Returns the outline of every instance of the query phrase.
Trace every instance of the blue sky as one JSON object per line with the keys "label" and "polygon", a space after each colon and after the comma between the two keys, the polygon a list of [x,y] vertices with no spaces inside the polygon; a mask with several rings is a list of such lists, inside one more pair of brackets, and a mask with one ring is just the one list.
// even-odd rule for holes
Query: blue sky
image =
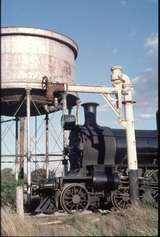
{"label": "blue sky", "polygon": [[[111,74],[110,69],[113,65],[120,65],[124,68],[124,72],[133,80],[135,87],[135,94],[136,104],[134,109],[135,113],[135,127],[138,129],[155,129],[156,125],[155,114],[157,106],[157,83],[158,79],[157,72],[158,24],[157,17],[158,13],[158,1],[154,0],[11,0],[2,0],[2,14],[1,18],[2,26],[14,26],[37,27],[57,31],[66,34],[75,40],[79,46],[79,53],[76,62],[76,79],[77,84],[102,85],[111,86],[110,77]],[[94,101],[99,102],[100,106],[98,112],[98,118],[99,124],[114,127],[120,127],[117,122],[117,118],[109,108],[105,104],[104,100],[98,95],[88,95],[81,94],[81,102]]]}

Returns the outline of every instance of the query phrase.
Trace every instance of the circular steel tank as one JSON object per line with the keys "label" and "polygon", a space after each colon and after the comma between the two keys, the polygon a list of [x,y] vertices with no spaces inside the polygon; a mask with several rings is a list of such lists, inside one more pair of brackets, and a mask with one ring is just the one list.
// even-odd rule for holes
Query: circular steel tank
{"label": "circular steel tank", "polygon": [[[78,46],[72,39],[62,34],[55,32],[36,28],[14,27],[6,27],[1,29],[1,115],[16,116],[26,116],[26,89],[31,88],[31,110],[31,115],[39,115],[38,110],[42,114],[46,113],[45,106],[50,104],[46,97],[46,91],[42,89],[42,77],[47,76],[53,83],[66,83],[73,84],[75,76],[75,61],[78,51]],[[74,106],[77,98],[75,94],[69,94],[67,97],[67,103],[68,107]],[[58,99],[59,107],[55,108],[53,104],[51,104],[52,108],[52,112],[62,108],[62,94],[56,95]],[[16,112],[19,106],[22,102],[23,99],[24,102],[16,114]],[[34,101],[38,109],[37,111],[34,105]]]}

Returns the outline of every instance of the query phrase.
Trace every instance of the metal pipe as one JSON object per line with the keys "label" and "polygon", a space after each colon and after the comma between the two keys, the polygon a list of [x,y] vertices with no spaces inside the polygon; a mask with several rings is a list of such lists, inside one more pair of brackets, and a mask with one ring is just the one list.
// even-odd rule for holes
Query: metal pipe
{"label": "metal pipe", "polygon": [[48,119],[48,115],[47,113],[45,118],[46,122],[46,177],[48,180],[49,174],[49,163],[48,148],[48,143],[49,145],[48,140],[49,142],[48,137],[49,134],[48,129],[48,123],[49,117]]}
{"label": "metal pipe", "polygon": [[[65,176],[68,172],[68,162],[65,151],[68,144],[68,131],[64,130],[64,127],[63,129],[63,149],[64,155],[63,153],[64,161],[63,159],[64,170],[64,174]],[[63,116],[66,114],[68,114],[67,105],[67,96],[65,92],[63,95]]]}
{"label": "metal pipe", "polygon": [[20,119],[20,177],[21,179],[24,178],[24,135],[25,123],[25,119],[26,118],[22,117]]}
{"label": "metal pipe", "polygon": [[82,85],[84,86],[80,85],[73,85],[65,84],[64,91],[73,92],[88,93],[96,93],[105,94],[110,93],[108,94],[113,94],[117,93],[117,90],[116,89],[112,87],[100,86],[94,86]]}
{"label": "metal pipe", "polygon": [[[43,163],[47,161],[42,160],[38,161],[37,159],[37,161],[33,160],[30,162],[35,163]],[[50,159],[49,162],[52,162],[63,161],[63,159],[52,159],[54,160]],[[1,163],[7,163],[5,164],[10,163],[14,163],[15,165],[15,161],[9,161],[11,160],[7,161],[1,161]]]}
{"label": "metal pipe", "polygon": [[27,201],[28,205],[30,205],[31,199],[31,144],[30,140],[31,142],[30,133],[30,90],[32,89],[28,88],[26,89],[27,99]]}
{"label": "metal pipe", "polygon": [[[56,153],[58,154],[54,153],[56,154],[48,154],[48,156],[63,156],[63,153]],[[9,155],[5,154],[0,156],[3,157],[15,157],[15,154],[12,155],[8,154]],[[46,154],[32,154],[32,156],[46,156]],[[27,157],[27,155],[23,155],[22,157]],[[18,155],[19,158],[21,155]],[[15,162],[15,161],[14,160],[14,162]]]}
{"label": "metal pipe", "polygon": [[114,106],[111,100],[108,96],[108,94],[106,95],[102,94],[102,95],[105,100],[109,105],[117,116],[118,118],[120,115],[120,114],[116,107],[115,108],[115,104]]}
{"label": "metal pipe", "polygon": [[[37,152],[37,116],[35,116],[35,155]],[[36,157],[38,156],[35,156],[35,171],[37,168],[36,164],[37,158]]]}
{"label": "metal pipe", "polygon": [[16,116],[15,125],[15,132],[16,136],[15,147],[16,158],[15,167],[15,180],[18,181],[19,170],[19,166],[18,151],[18,119]]}
{"label": "metal pipe", "polygon": [[16,121],[16,119],[10,119],[8,120],[4,120],[0,121],[0,123],[11,122],[12,121]]}
{"label": "metal pipe", "polygon": [[79,98],[76,102],[76,125],[79,125],[80,123],[80,102]]}

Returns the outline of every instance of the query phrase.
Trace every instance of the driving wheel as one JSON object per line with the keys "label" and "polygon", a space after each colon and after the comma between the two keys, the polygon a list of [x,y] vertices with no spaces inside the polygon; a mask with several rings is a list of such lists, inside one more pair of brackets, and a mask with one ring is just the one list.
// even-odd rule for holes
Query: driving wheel
{"label": "driving wheel", "polygon": [[125,209],[130,205],[130,201],[129,192],[125,190],[119,190],[112,192],[111,196],[111,200],[113,205],[114,206],[119,209]]}
{"label": "driving wheel", "polygon": [[76,183],[66,185],[62,191],[60,198],[60,202],[62,209],[69,213],[80,212],[81,212],[87,209],[89,204],[89,196],[88,192],[85,187],[84,185]]}

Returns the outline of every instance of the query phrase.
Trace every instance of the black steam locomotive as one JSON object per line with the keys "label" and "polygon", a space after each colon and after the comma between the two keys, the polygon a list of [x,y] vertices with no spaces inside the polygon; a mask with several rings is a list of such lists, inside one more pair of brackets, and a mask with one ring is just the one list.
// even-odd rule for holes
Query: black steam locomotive
{"label": "black steam locomotive", "polygon": [[[97,103],[86,103],[82,105],[84,108],[85,122],[83,126],[74,126],[70,128],[69,145],[65,152],[69,158],[70,170],[65,177],[55,177],[45,183],[40,183],[37,188],[32,188],[33,195],[37,194],[41,197],[39,205],[35,210],[36,213],[52,213],[59,210],[63,210],[69,213],[86,210],[87,209],[95,211],[100,208],[105,210],[109,205],[113,205],[118,208],[125,208],[130,204],[129,193],[129,185],[127,163],[127,152],[126,135],[124,129],[112,129],[108,127],[99,126],[96,121],[96,111]],[[136,130],[136,140],[138,161],[139,191],[139,199],[150,200],[156,205],[158,201],[158,146],[157,131],[149,130]]]}

